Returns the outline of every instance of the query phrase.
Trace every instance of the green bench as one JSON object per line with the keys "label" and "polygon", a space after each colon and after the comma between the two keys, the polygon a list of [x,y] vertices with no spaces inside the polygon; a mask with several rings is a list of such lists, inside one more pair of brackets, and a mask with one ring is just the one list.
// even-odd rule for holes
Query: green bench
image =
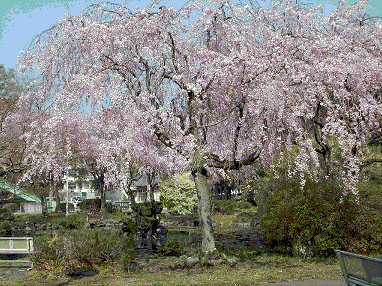
{"label": "green bench", "polygon": [[[33,237],[0,237],[0,254],[7,255],[16,255],[14,254],[27,255],[32,254],[34,250],[33,245]],[[20,259],[6,260],[0,259],[0,266],[9,266],[13,265],[18,266],[25,266],[32,267],[32,262],[28,260],[18,260]]]}
{"label": "green bench", "polygon": [[336,250],[337,255],[345,281],[349,286],[382,286],[382,259],[374,258],[347,252],[343,251]]}

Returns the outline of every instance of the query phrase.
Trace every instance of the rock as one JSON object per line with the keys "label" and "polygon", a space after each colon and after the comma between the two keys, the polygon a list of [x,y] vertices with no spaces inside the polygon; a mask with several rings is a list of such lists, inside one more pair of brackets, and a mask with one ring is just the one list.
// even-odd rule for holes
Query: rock
{"label": "rock", "polygon": [[239,259],[236,257],[228,257],[226,260],[227,265],[229,265],[231,267],[237,266],[235,265],[238,263]]}
{"label": "rock", "polygon": [[199,263],[199,257],[187,257],[185,261],[185,266],[190,268],[194,266],[198,263]]}
{"label": "rock", "polygon": [[64,272],[65,274],[71,277],[76,277],[83,276],[84,272],[80,269],[75,267],[70,267],[65,271]]}
{"label": "rock", "polygon": [[91,224],[89,223],[85,223],[85,226],[84,224],[83,228],[88,229],[92,228],[91,227]]}
{"label": "rock", "polygon": [[208,265],[213,265],[211,266],[217,265],[224,264],[225,261],[222,259],[218,259],[214,260],[210,260],[208,261]]}

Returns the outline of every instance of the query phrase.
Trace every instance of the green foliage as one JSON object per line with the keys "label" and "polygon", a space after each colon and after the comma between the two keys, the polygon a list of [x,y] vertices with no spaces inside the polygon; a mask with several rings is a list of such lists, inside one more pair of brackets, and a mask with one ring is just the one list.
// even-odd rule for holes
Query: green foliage
{"label": "green foliage", "polygon": [[85,223],[84,217],[79,215],[76,213],[62,219],[57,223],[65,229],[79,229],[83,227]]}
{"label": "green foliage", "polygon": [[240,210],[244,209],[248,209],[254,206],[250,202],[239,200],[240,201],[230,200],[214,200],[213,203],[213,213],[218,214],[227,215],[231,215]]}
{"label": "green foliage", "polygon": [[98,198],[94,199],[87,199],[78,204],[79,207],[81,211],[96,212],[101,210],[101,200]]}
{"label": "green foliage", "polygon": [[120,263],[124,271],[129,272],[127,273],[135,272],[137,269],[138,271],[139,266],[136,261],[136,251],[134,250],[128,250],[122,254],[120,259]]}
{"label": "green foliage", "polygon": [[22,203],[22,201],[18,200],[7,200],[7,203],[11,203],[16,205],[18,208],[19,209]]}
{"label": "green foliage", "polygon": [[182,247],[181,243],[175,240],[173,241],[168,240],[166,241],[158,247],[157,251],[160,256],[181,256],[183,247]]}
{"label": "green foliage", "polygon": [[4,115],[8,113],[17,108],[16,104],[21,92],[23,87],[18,81],[18,76],[13,69],[7,69],[2,65],[0,63],[0,114]]}
{"label": "green foliage", "polygon": [[252,246],[251,248],[245,247],[247,248],[237,249],[224,249],[223,252],[226,256],[233,256],[237,257],[241,259],[254,259],[254,257],[255,257],[261,254],[261,253],[258,249],[254,249]]}
{"label": "green foliage", "polygon": [[[382,200],[374,201],[374,205],[369,202],[371,196],[360,190],[360,200],[359,206],[352,194],[342,197],[343,191],[339,185],[329,181],[318,183],[308,182],[302,191],[299,182],[288,182],[269,192],[265,205],[260,212],[260,223],[264,230],[265,235],[268,241],[276,250],[296,255],[313,256],[326,256],[333,255],[336,248],[360,253],[376,252],[381,249],[382,241],[381,234],[382,224],[380,208]],[[370,190],[376,196],[376,189]]]}
{"label": "green foliage", "polygon": [[253,207],[253,204],[250,202],[242,200],[238,200],[240,201],[235,201],[235,204],[236,208],[241,209],[249,209]]}
{"label": "green foliage", "polygon": [[[57,211],[60,212],[66,212],[66,202],[61,202],[63,203],[58,203],[57,206]],[[73,211],[74,209],[74,205],[72,203],[68,203],[68,207],[69,211]]]}
{"label": "green foliage", "polygon": [[134,212],[142,216],[153,217],[155,217],[161,213],[163,209],[163,206],[161,202],[145,202],[143,203],[136,203],[132,208]]}
{"label": "green foliage", "polygon": [[237,205],[235,201],[229,200],[214,200],[213,203],[213,213],[217,214],[230,215],[234,213]]}
{"label": "green foliage", "polygon": [[257,220],[257,218],[256,213],[248,212],[242,212],[238,214],[234,220],[236,222],[240,222],[244,223],[246,222],[250,223],[258,221]]}
{"label": "green foliage", "polygon": [[126,218],[122,220],[123,225],[122,228],[123,233],[128,236],[134,236],[136,225],[134,220],[130,218]]}
{"label": "green foliage", "polygon": [[197,197],[195,185],[193,181],[190,177],[190,173],[185,173],[175,178],[171,178],[164,180],[159,184],[159,188],[161,193],[161,199],[164,205],[169,210],[183,214],[192,213],[193,209],[197,204]]}
{"label": "green foliage", "polygon": [[17,211],[19,210],[19,206],[18,208],[17,204],[13,203],[7,203],[3,205],[2,208],[7,210],[8,211],[12,213]]}
{"label": "green foliage", "polygon": [[[9,221],[13,221],[15,218],[14,214],[12,212],[11,213],[9,208],[0,208],[0,222],[2,221],[4,222],[8,220]],[[6,229],[4,226],[3,229]]]}
{"label": "green foliage", "polygon": [[0,233],[2,233],[7,234],[7,235],[12,233],[12,226],[10,222],[6,220],[4,220],[3,217],[0,221]]}
{"label": "green foliage", "polygon": [[78,230],[64,231],[59,233],[55,232],[51,235],[37,236],[34,241],[35,251],[32,256],[32,260],[37,266],[44,267],[48,269],[54,268],[65,271],[74,266],[98,265],[106,262],[110,262],[119,260],[121,256],[128,248],[126,239],[118,235],[113,231],[103,229],[101,230],[96,229],[84,231]]}
{"label": "green foliage", "polygon": [[363,233],[363,243],[361,246],[365,244],[370,246],[368,247],[364,247],[364,252],[382,252],[382,185],[376,182],[370,181],[366,181],[364,182],[360,182],[358,186],[360,197],[360,202],[361,208],[359,209],[358,224],[359,231]]}

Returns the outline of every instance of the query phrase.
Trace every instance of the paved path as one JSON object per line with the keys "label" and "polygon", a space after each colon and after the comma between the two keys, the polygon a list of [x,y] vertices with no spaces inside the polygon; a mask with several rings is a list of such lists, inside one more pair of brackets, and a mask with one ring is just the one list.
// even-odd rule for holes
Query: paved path
{"label": "paved path", "polygon": [[309,279],[301,281],[284,282],[280,283],[263,283],[260,285],[279,286],[346,286],[346,282],[345,284],[343,277],[342,279],[334,280],[327,280],[313,279]]}
{"label": "paved path", "polygon": [[20,268],[0,268],[0,284],[1,286],[1,281],[20,281],[24,279],[25,278],[28,271],[26,268],[18,269]]}

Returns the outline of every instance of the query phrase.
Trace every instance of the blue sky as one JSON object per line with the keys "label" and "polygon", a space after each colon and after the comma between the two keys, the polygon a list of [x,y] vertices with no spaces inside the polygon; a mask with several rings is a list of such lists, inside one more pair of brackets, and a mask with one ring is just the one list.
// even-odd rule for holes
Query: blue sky
{"label": "blue sky", "polygon": [[[88,6],[97,3],[102,2],[102,0],[0,0],[0,63],[9,68],[14,67],[17,61],[17,57],[20,51],[25,49],[34,36],[49,28],[59,20],[63,18],[68,8],[71,14],[75,15]],[[382,0],[371,0],[371,6],[370,13],[376,15],[382,15]],[[129,0],[128,5],[131,10],[135,10],[136,7],[143,8],[152,1],[148,0]],[[179,8],[187,1],[185,0],[166,0],[163,5]],[[331,9],[335,6],[336,0],[322,0],[318,2],[324,2],[327,9]],[[121,4],[125,4],[125,0],[113,0],[109,2]],[[350,3],[355,2],[354,0],[346,0]]]}

